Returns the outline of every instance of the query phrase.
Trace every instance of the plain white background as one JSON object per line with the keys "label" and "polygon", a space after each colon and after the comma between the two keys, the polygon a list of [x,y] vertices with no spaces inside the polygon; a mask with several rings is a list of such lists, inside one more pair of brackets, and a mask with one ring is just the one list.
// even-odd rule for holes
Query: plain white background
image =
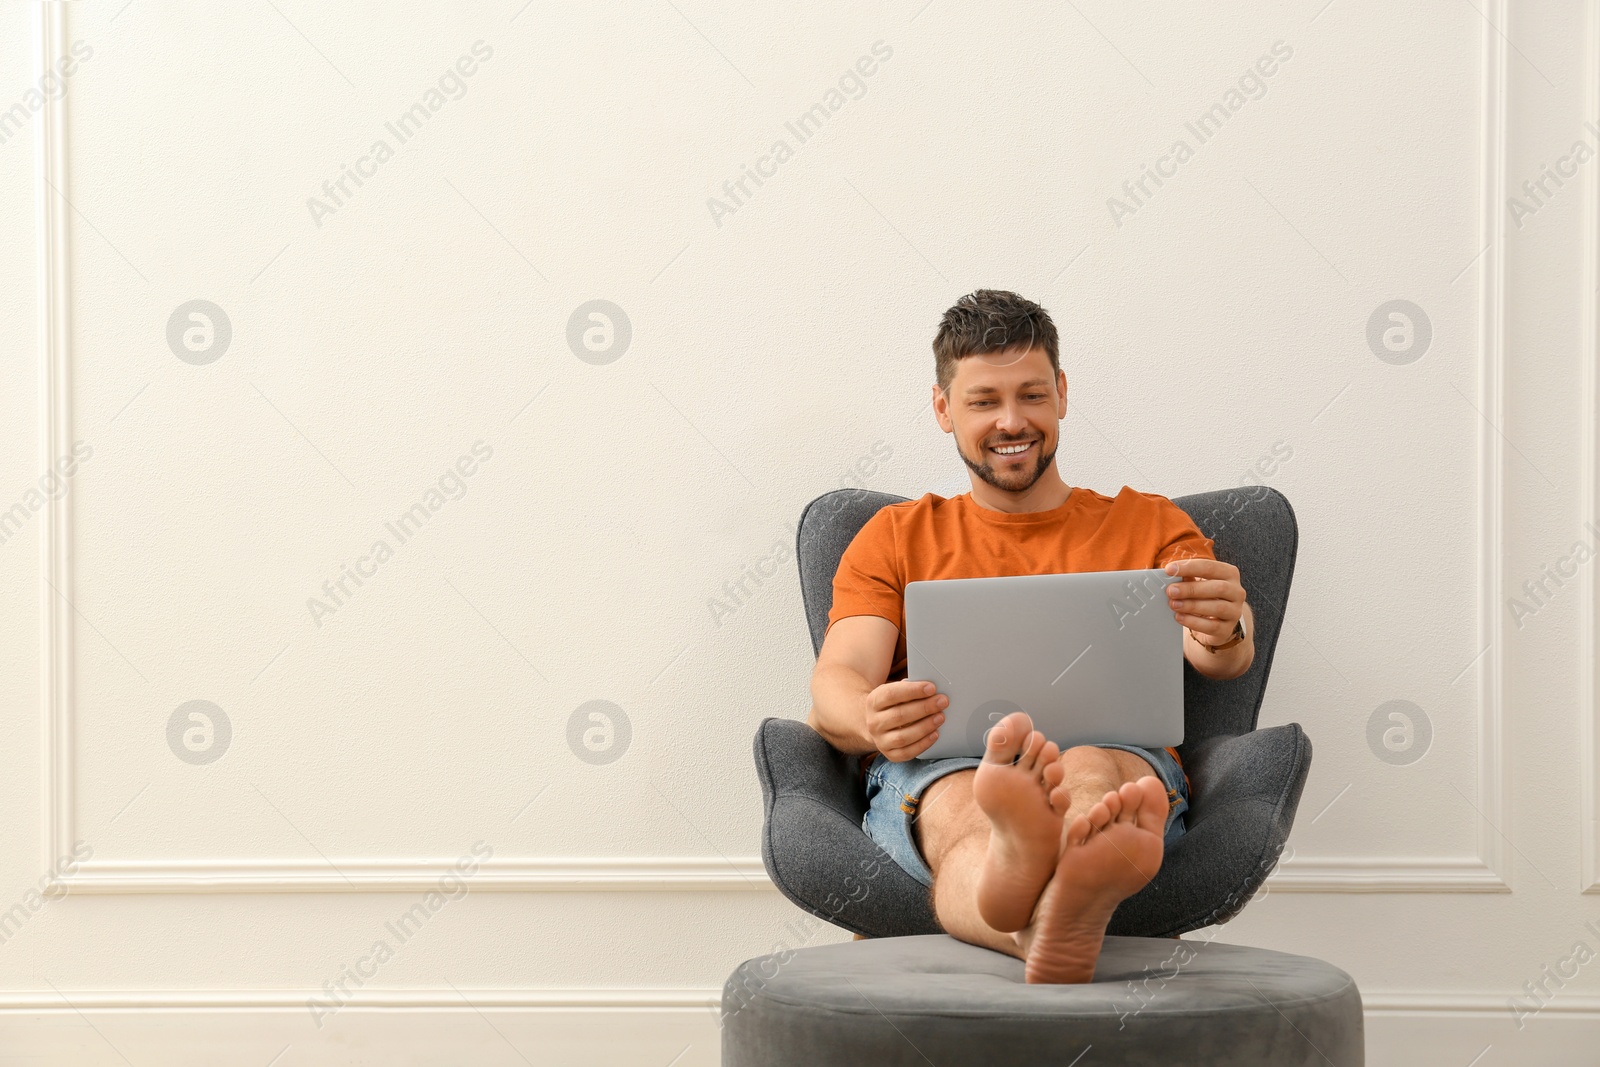
{"label": "plain white background", "polygon": [[[0,8],[0,519],[3,859],[0,872],[0,1042],[19,1062],[715,1064],[719,984],[743,958],[843,936],[811,927],[765,882],[750,737],[763,716],[804,716],[811,659],[791,546],[805,502],[845,484],[911,496],[970,487],[927,405],[938,315],[971,288],[1011,288],[1045,304],[1057,320],[1070,397],[1058,461],[1069,484],[1177,495],[1262,480],[1287,494],[1301,521],[1299,568],[1261,722],[1302,722],[1316,749],[1288,861],[1234,924],[1193,934],[1319,956],[1348,970],[1364,990],[1371,1063],[1590,1063],[1600,1007],[1596,896],[1594,416],[1596,21],[1592,3],[1339,1],[1215,6],[924,2],[813,5],[242,2],[14,0]],[[1411,347],[1369,344],[1372,316],[1397,299],[1421,309],[1410,313]],[[1203,142],[1189,126],[1218,103],[1227,119]],[[52,872],[72,889],[60,900],[28,896]],[[40,81],[78,43],[71,75]]]}

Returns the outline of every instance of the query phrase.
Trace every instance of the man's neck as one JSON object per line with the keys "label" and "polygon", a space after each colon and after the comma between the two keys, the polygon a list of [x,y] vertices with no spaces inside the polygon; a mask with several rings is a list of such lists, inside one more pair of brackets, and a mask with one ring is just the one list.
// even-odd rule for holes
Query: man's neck
{"label": "man's neck", "polygon": [[996,488],[988,483],[975,478],[970,495],[974,503],[993,511],[1016,514],[1053,510],[1065,504],[1073,489],[1062,480],[1057,470],[1052,466],[1049,471],[1025,491],[1014,493]]}

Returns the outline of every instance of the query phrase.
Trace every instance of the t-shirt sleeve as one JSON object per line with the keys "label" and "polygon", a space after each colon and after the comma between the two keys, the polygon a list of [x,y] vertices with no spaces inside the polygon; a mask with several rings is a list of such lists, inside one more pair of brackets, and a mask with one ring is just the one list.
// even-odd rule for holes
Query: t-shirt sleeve
{"label": "t-shirt sleeve", "polygon": [[1168,499],[1162,497],[1158,503],[1158,548],[1153,566],[1159,568],[1174,560],[1193,558],[1215,559],[1214,542],[1203,534],[1186,512]]}
{"label": "t-shirt sleeve", "polygon": [[879,510],[864,524],[843,554],[833,580],[833,599],[829,614],[829,628],[839,619],[860,615],[874,615],[888,619],[898,627],[902,619],[904,582],[888,507]]}

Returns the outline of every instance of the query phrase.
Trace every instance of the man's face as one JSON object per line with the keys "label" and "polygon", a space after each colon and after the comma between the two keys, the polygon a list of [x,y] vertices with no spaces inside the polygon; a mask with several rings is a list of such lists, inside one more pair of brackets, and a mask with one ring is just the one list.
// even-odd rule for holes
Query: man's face
{"label": "man's face", "polygon": [[[1013,493],[1029,490],[1054,460],[1059,437],[1059,423],[1066,410],[1066,383],[1063,371],[1053,377],[1049,359],[1041,347],[1024,350],[1013,349],[962,358],[947,394],[934,400],[941,427],[954,435],[959,456],[977,476],[996,488]],[[1026,443],[1024,450],[1008,455],[994,450]]]}

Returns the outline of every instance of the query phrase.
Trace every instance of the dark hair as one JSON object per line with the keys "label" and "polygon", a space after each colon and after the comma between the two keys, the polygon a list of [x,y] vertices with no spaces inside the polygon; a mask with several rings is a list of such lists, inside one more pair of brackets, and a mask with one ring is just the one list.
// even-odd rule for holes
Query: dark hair
{"label": "dark hair", "polygon": [[1058,335],[1049,313],[1040,305],[1009,291],[980,289],[961,297],[943,316],[932,345],[936,360],[937,383],[942,391],[947,391],[956,374],[958,360],[967,356],[1001,351],[1012,348],[1042,348],[1049,359],[1054,377],[1059,375]]}

